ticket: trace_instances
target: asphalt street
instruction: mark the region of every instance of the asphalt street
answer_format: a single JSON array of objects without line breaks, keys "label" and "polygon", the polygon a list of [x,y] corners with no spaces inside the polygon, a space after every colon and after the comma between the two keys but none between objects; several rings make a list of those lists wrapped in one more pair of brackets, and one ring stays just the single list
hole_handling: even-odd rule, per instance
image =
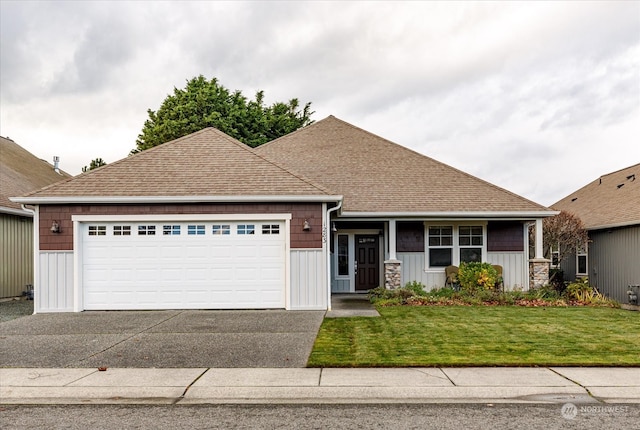
[{"label": "asphalt street", "polygon": [[131,428],[146,429],[271,429],[277,428],[306,429],[415,429],[467,430],[480,429],[504,430],[509,429],[537,430],[560,429],[601,430],[637,429],[640,421],[640,405],[579,406],[574,417],[563,411],[563,405],[551,405],[529,404],[485,404],[425,404],[309,405],[214,405],[192,406],[98,406],[76,405],[54,406],[0,406],[0,419],[4,428],[17,429],[32,429],[36,428],[84,430],[88,428],[113,429]]}]

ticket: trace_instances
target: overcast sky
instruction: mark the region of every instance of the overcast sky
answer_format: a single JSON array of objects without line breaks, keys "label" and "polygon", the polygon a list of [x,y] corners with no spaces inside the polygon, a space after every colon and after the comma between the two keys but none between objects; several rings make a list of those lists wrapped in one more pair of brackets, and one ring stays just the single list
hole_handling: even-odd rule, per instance
[{"label": "overcast sky", "polygon": [[9,137],[37,156],[51,162],[54,155],[61,157],[61,168],[74,175],[97,156],[110,163],[127,156],[148,116],[147,109],[157,110],[166,96],[195,76],[216,77],[222,85],[252,98],[257,90],[264,90],[267,103],[298,98],[302,104],[311,102],[316,122],[329,114],[547,206],[602,175],[640,162],[640,2],[238,2],[90,2],[18,2],[1,0],[0,136]]}]

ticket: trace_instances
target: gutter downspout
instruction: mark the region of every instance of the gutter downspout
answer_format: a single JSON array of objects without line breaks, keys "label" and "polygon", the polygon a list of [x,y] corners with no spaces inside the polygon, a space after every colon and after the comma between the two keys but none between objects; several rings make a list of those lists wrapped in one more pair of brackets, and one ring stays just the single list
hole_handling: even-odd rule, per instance
[{"label": "gutter downspout", "polygon": [[38,205],[34,206],[34,209],[30,209],[24,204],[20,204],[23,210],[32,214],[33,218],[33,294],[34,310],[33,314],[36,314],[38,309],[37,303],[37,299],[39,295],[38,287],[39,267],[39,214]]},{"label": "gutter downspout", "polygon": [[331,303],[331,261],[330,242],[332,233],[331,224],[331,213],[340,210],[342,206],[342,200],[340,200],[336,206],[327,210],[326,214],[327,218],[326,228],[327,234],[327,259],[326,263],[327,277],[327,290],[328,294],[327,299],[327,310],[331,311],[332,308]]}]

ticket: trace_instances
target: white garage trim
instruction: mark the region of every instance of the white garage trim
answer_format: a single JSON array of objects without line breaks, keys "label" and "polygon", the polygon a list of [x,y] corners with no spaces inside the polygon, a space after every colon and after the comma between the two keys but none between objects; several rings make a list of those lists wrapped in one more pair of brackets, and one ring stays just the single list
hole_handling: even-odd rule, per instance
[{"label": "white garage trim", "polygon": [[181,214],[159,215],[140,214],[130,215],[72,215],[74,238],[74,311],[79,312],[85,309],[83,294],[84,290],[83,274],[84,270],[83,245],[84,241],[84,224],[102,222],[106,223],[121,222],[189,222],[193,221],[208,222],[227,221],[234,222],[245,221],[249,222],[272,221],[279,221],[284,223],[284,288],[284,308],[289,310],[291,306],[290,277],[290,228],[291,214]]}]

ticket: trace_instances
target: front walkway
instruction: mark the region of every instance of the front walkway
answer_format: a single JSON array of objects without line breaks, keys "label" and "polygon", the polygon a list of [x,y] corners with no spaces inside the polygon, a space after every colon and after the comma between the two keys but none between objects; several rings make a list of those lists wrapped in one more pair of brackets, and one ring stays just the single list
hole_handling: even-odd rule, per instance
[{"label": "front walkway", "polygon": [[370,301],[367,294],[332,294],[331,301],[332,309],[326,313],[325,317],[328,318],[351,317],[357,316],[366,317],[379,317],[380,315]]}]

